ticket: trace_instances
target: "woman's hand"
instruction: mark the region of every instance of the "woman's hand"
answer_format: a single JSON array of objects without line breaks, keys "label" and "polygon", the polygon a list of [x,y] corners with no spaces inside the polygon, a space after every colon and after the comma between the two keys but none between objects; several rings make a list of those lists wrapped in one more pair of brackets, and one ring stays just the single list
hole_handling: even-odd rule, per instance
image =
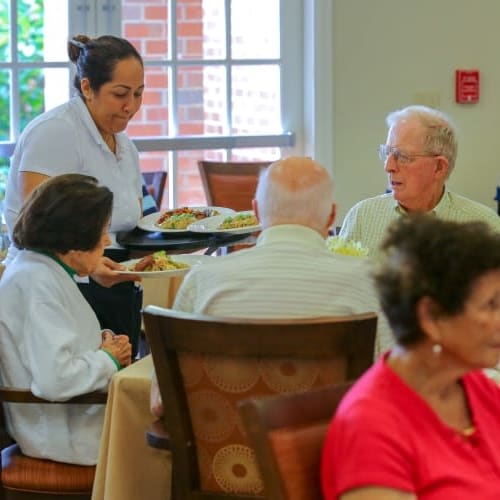
[{"label": "woman's hand", "polygon": [[130,365],[131,361],[132,348],[127,335],[115,335],[109,331],[105,331],[103,334],[103,341],[100,348],[109,352],[116,358],[122,367]]},{"label": "woman's hand", "polygon": [[126,267],[118,263],[107,257],[103,256],[99,264],[91,275],[92,279],[102,286],[108,288],[118,283],[128,281],[141,281],[141,278],[133,273],[124,275],[114,272],[119,270],[121,271],[126,270]]}]

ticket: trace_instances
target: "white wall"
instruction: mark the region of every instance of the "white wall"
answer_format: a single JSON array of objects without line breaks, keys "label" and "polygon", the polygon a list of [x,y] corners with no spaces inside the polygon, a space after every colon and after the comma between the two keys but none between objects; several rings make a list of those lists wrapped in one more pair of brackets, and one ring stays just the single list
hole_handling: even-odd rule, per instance
[{"label": "white wall", "polygon": [[[359,200],[384,192],[386,179],[375,148],[386,139],[385,117],[388,112],[413,103],[434,104],[453,118],[459,130],[459,149],[456,168],[449,181],[450,188],[496,209],[496,203],[493,199],[500,175],[500,0],[333,0],[332,24],[333,36],[333,166],[340,223],[348,209]],[[478,104],[455,104],[455,69],[480,69],[480,99]]]}]

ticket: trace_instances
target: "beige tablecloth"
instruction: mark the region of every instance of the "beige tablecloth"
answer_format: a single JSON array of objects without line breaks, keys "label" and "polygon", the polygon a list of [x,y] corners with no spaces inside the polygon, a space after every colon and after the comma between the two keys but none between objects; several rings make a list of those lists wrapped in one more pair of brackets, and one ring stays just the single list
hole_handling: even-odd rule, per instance
[{"label": "beige tablecloth", "polygon": [[[93,490],[92,500],[168,500],[170,496],[171,470],[170,453],[164,450],[155,450],[146,444],[146,430],[155,419],[150,412],[149,400],[153,365],[150,354],[115,375],[111,381],[99,456]],[[161,306],[171,307],[178,288],[183,281],[182,277],[144,279],[142,283],[144,291],[143,306],[150,304]]]},{"label": "beige tablecloth", "polygon": [[147,445],[145,434],[148,427],[154,419],[149,411],[149,397],[151,381],[151,374],[153,366],[151,356],[147,356],[118,373],[112,378],[106,411],[99,458],[94,485],[92,500],[165,500],[170,498],[171,461],[169,452],[152,448]]}]

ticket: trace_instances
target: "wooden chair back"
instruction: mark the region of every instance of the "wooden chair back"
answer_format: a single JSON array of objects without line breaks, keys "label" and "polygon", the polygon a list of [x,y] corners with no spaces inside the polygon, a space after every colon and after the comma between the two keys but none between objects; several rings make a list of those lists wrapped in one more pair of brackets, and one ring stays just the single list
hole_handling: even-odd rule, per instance
[{"label": "wooden chair back", "polygon": [[163,171],[155,171],[151,172],[144,172],[142,173],[145,184],[148,191],[154,199],[157,205],[158,209],[161,209],[167,178],[167,172]]},{"label": "wooden chair back", "polygon": [[30,404],[36,403],[51,404],[106,404],[107,394],[102,392],[88,393],[63,402],[48,401],[34,395],[30,391],[12,388],[0,387],[0,442],[1,453],[0,458],[1,471],[0,492],[0,500],[62,500],[66,499],[79,500],[90,500],[95,472],[95,466],[87,466],[71,464],[29,457],[23,454],[18,446],[8,433],[3,403]]},{"label": "wooden chair back", "polygon": [[263,482],[266,498],[277,500],[322,500],[320,476],[320,467],[323,444],[329,423],[341,399],[354,382],[351,381],[301,393],[280,395],[271,397],[249,399],[240,402],[239,409],[249,440],[253,447]]},{"label": "wooden chair back", "polygon": [[270,165],[272,162],[268,161],[256,162],[225,162],[207,161],[203,160],[198,162],[199,171],[207,201],[207,205],[231,208],[237,211],[251,210],[259,176],[262,170]]},{"label": "wooden chair back", "polygon": [[246,398],[302,391],[357,378],[372,364],[377,317],[375,313],[338,317],[285,320],[255,320],[213,317],[185,313],[148,305],[144,313],[144,320],[165,411],[164,422],[169,435],[169,445],[172,452],[173,498],[185,500],[223,498],[227,500],[263,498],[263,484],[255,460],[255,454],[249,443],[237,410],[237,403]]}]

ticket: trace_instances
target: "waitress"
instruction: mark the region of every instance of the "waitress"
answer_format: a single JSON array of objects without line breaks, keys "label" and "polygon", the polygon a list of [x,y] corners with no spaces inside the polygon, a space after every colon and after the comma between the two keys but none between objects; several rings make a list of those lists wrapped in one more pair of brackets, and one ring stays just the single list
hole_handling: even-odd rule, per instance
[{"label": "waitress", "polygon": [[[142,305],[142,291],[126,276],[115,273],[123,267],[118,262],[128,257],[127,251],[117,245],[115,236],[118,231],[134,229],[142,213],[142,183],[137,149],[124,131],[132,118],[141,106],[144,87],[144,70],[142,58],[134,47],[125,39],[109,35],[91,38],[85,35],[77,35],[68,42],[69,59],[75,64],[74,86],[77,95],[64,104],[38,116],[24,130],[16,146],[11,162],[4,206],[5,217],[10,236],[23,202],[35,187],[50,177],[67,173],[78,173],[92,176],[114,193],[110,233],[111,243],[95,271],[78,286],[96,313],[102,328],[108,328],[119,334],[128,334],[136,354],[140,328],[140,309]],[[12,245],[5,260],[6,266],[13,260],[18,250]],[[79,219],[79,214],[75,212],[75,224],[86,224]]]}]

